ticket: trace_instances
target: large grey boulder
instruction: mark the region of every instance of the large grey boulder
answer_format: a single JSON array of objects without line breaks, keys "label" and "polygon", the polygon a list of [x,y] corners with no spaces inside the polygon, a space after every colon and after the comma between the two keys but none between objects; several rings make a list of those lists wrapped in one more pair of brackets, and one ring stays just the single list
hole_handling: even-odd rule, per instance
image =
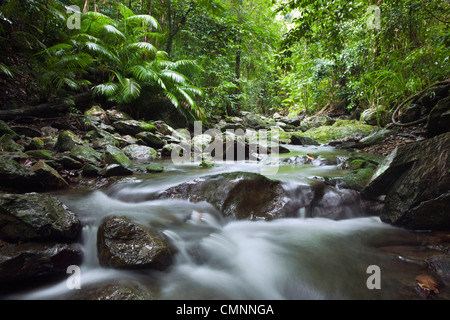
[{"label": "large grey boulder", "polygon": [[76,214],[70,211],[55,196],[44,194],[0,194],[0,238],[10,242],[25,241],[59,241],[70,242],[74,241],[79,237],[81,229],[81,224]]},{"label": "large grey boulder", "polygon": [[172,260],[173,249],[164,235],[154,230],[150,229],[131,221],[124,217],[110,217],[103,222],[99,227],[97,235],[97,245],[99,261],[103,267],[109,267],[121,269],[151,269],[164,270],[171,264]]},{"label": "large grey boulder", "polygon": [[450,138],[450,132],[429,139],[397,147],[379,166],[371,181],[362,191],[367,197],[374,198],[382,195],[386,195],[384,208],[381,213],[381,219],[387,223],[411,229],[450,230]]},{"label": "large grey boulder", "polygon": [[198,202],[205,201],[210,203],[218,209],[224,216],[236,219],[266,220],[293,215],[297,211],[291,208],[287,193],[283,188],[281,182],[276,180],[272,180],[262,175],[256,173],[242,172],[233,172],[207,176],[168,189],[162,192],[158,197],[160,199],[168,199],[172,198],[189,200],[193,202]]}]

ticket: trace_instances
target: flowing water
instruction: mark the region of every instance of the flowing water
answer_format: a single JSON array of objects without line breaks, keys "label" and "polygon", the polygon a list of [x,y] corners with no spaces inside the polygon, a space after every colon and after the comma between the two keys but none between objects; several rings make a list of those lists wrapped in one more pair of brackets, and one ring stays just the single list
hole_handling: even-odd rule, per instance
[{"label": "flowing water", "polygon": [[[152,195],[178,184],[209,174],[234,171],[260,172],[264,164],[240,162],[234,163],[222,163],[208,169],[199,168],[198,164],[176,165],[168,161],[160,161],[165,167],[165,172],[160,174],[144,174],[122,179],[110,186],[97,190],[81,189],[57,195],[70,209],[78,214],[84,226],[82,237],[84,260],[81,266],[81,290],[69,290],[65,280],[52,285],[23,293],[12,297],[20,299],[69,299],[83,297],[82,292],[106,284],[119,283],[139,290],[146,297],[160,299],[401,299],[418,297],[414,284],[414,277],[423,271],[423,264],[408,259],[399,248],[415,249],[419,241],[416,234],[382,223],[378,217],[367,216],[360,207],[350,204],[344,204],[348,219],[335,220],[305,216],[305,210],[299,209],[298,217],[286,218],[269,221],[233,221],[222,217],[216,209],[206,202],[192,203],[182,200],[150,200]],[[126,216],[138,222],[158,226],[178,249],[173,265],[165,271],[144,270],[130,271],[101,268],[97,257],[96,240],[97,229],[104,218],[113,215]],[[277,174],[271,177],[282,181],[285,188],[294,190],[296,185],[307,184],[312,180],[339,176],[344,173],[337,165],[347,155],[345,151],[323,146],[315,147],[292,147],[292,153],[283,156]],[[374,265],[380,267],[380,289],[372,289],[367,285],[372,274],[367,268]],[[325,196],[330,207],[340,205],[338,199],[350,191],[337,188]],[[302,161],[307,153],[314,156],[313,161]]]}]

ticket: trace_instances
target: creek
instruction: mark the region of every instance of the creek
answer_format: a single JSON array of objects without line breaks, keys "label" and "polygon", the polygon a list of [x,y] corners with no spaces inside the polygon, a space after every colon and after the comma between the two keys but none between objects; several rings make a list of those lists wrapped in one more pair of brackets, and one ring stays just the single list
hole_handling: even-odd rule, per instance
[{"label": "creek", "polygon": [[[218,163],[212,168],[199,168],[198,163],[186,164],[174,164],[169,160],[157,162],[165,166],[163,173],[136,175],[120,179],[112,185],[95,190],[81,188],[54,194],[80,217],[83,224],[82,245],[84,260],[81,266],[81,290],[67,288],[66,280],[15,295],[12,299],[73,299],[85,289],[92,289],[106,283],[131,285],[146,297],[160,299],[235,299],[406,299],[419,298],[414,278],[424,270],[423,264],[407,256],[412,251],[420,250],[421,234],[394,227],[380,221],[379,217],[368,215],[354,203],[340,203],[337,198],[351,191],[336,186],[326,196],[328,206],[344,205],[345,218],[336,220],[320,217],[309,217],[299,208],[297,216],[266,221],[232,220],[222,216],[213,206],[205,202],[194,203],[177,199],[153,200],[149,196],[171,187],[206,175],[237,171],[262,172],[263,163],[233,162]],[[98,227],[105,218],[114,215],[126,216],[141,223],[156,226],[166,235],[177,249],[174,264],[164,271],[148,270],[120,270],[101,267],[97,258],[96,235]],[[267,177],[282,181],[286,190],[294,190],[296,185],[310,183],[314,180],[343,176],[344,171],[338,167],[340,162],[348,153],[328,146],[289,146],[291,153],[280,155],[281,164],[276,174]],[[370,276],[369,267],[374,265],[380,268],[380,289],[371,289],[366,285]],[[305,155],[312,155],[315,159],[305,164],[294,160]],[[295,198],[308,196],[296,193]]]}]

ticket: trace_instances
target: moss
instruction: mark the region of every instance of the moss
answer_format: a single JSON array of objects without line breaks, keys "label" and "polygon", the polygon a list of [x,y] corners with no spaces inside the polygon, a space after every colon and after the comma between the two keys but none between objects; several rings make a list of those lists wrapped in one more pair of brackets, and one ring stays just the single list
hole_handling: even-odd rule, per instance
[{"label": "moss", "polygon": [[200,164],[199,166],[203,168],[209,168],[214,166],[216,164],[212,161],[206,160],[203,160]]},{"label": "moss", "polygon": [[372,168],[362,168],[344,176],[343,179],[344,183],[349,187],[353,189],[360,190],[362,190],[370,181],[374,173],[374,169]]},{"label": "moss", "polygon": [[150,166],[146,166],[145,169],[148,173],[159,173],[164,171],[164,166],[160,165],[148,165]]},{"label": "moss", "polygon": [[312,129],[299,134],[305,136],[312,138],[317,141],[323,143],[327,143],[331,141],[340,139],[354,135],[361,135],[365,136],[370,134],[372,130],[372,126],[364,124],[358,121],[354,120],[338,120],[332,125],[327,125]]},{"label": "moss", "polygon": [[53,158],[52,152],[48,150],[31,150],[24,152],[29,156],[37,159],[41,159],[48,160]]}]

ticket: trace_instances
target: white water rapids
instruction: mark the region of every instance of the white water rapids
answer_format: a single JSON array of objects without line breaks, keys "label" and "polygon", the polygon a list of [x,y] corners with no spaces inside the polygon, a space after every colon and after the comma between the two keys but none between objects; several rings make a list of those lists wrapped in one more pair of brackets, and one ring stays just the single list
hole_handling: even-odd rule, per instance
[{"label": "white water rapids", "polygon": [[[104,190],[71,192],[57,195],[70,209],[78,214],[84,226],[82,240],[84,259],[81,269],[81,290],[69,290],[65,281],[15,295],[11,299],[70,299],[84,289],[103,283],[130,283],[149,293],[155,286],[159,289],[156,299],[394,299],[407,297],[409,293],[402,292],[405,278],[407,282],[416,275],[420,267],[406,262],[397,255],[382,249],[394,244],[401,245],[416,239],[408,232],[382,223],[378,217],[358,216],[358,209],[348,207],[353,217],[337,221],[323,218],[306,218],[300,209],[297,217],[279,219],[271,221],[233,221],[222,217],[214,207],[207,203],[192,203],[182,200],[146,200],[148,195],[203,175],[234,171],[258,171],[258,164],[237,163],[217,165],[210,169],[200,169],[195,165],[176,166],[165,163],[166,171],[160,174],[125,179]],[[178,250],[173,265],[165,271],[144,270],[130,271],[102,268],[97,259],[96,237],[97,229],[104,218],[115,215],[126,216],[140,223],[156,225],[171,240]],[[303,182],[311,177],[324,176],[337,170],[336,165],[321,166],[297,164],[280,168],[276,179],[284,181],[286,188]],[[379,266],[381,271],[381,289],[370,289],[367,285],[368,273],[367,268],[372,265]],[[315,151],[324,154],[333,154],[329,147],[316,147]],[[333,197],[338,197],[339,193],[332,193],[328,202],[333,206]],[[299,147],[294,152],[312,153]],[[343,156],[338,152],[332,156]]]}]

